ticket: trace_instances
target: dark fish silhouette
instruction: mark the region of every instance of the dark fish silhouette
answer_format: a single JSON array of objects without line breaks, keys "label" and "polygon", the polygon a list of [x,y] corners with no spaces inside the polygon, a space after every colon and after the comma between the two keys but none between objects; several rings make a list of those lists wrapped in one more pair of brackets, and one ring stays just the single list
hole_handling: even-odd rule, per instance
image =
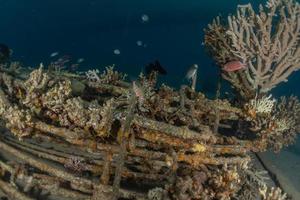
[{"label": "dark fish silhouette", "polygon": [[159,62],[159,61],[156,60],[154,63],[150,63],[147,65],[146,65],[145,69],[145,73],[147,76],[151,74],[151,72],[155,71],[162,75],[166,75],[167,73],[167,71],[163,68]]},{"label": "dark fish silhouette", "polygon": [[4,44],[0,44],[0,63],[7,62],[9,60],[11,51],[10,50],[8,46]]}]

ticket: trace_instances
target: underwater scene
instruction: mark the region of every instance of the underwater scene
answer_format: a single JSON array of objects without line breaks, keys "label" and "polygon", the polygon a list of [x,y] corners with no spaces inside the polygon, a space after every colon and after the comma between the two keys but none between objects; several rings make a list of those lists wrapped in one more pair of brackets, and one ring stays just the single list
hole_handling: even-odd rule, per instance
[{"label": "underwater scene", "polygon": [[66,0],[0,0],[0,200],[292,200],[300,200],[300,136],[300,73],[300,0]]}]

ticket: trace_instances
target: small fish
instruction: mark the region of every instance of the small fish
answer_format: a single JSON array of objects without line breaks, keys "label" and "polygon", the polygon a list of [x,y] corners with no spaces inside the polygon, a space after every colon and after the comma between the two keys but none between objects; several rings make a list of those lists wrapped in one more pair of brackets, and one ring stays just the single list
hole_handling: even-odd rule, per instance
[{"label": "small fish", "polygon": [[162,75],[166,75],[167,73],[167,71],[163,68],[158,60],[157,59],[154,63],[150,63],[147,65],[146,65],[145,69],[145,73],[147,76],[151,74],[152,71],[155,71]]},{"label": "small fish", "polygon": [[143,42],[139,40],[137,41],[136,42],[137,46],[142,46],[143,44]]},{"label": "small fish", "polygon": [[54,52],[50,54],[50,57],[54,57],[58,55],[60,53],[58,52]]},{"label": "small fish", "polygon": [[81,63],[84,62],[84,58],[79,58],[77,61],[77,63]]},{"label": "small fish", "polygon": [[71,56],[67,55],[65,55],[63,56],[56,61],[57,63],[65,65],[63,64],[65,64],[71,61]]},{"label": "small fish", "polygon": [[120,55],[121,53],[119,49],[114,49],[113,53],[116,55]]},{"label": "small fish", "polygon": [[144,22],[148,22],[149,20],[149,16],[145,14],[144,13],[141,17],[142,21]]},{"label": "small fish", "polygon": [[222,70],[226,71],[227,72],[231,72],[238,71],[238,70],[246,68],[246,64],[243,63],[239,61],[231,61],[227,63],[223,66]]},{"label": "small fish", "polygon": [[193,64],[189,69],[186,74],[185,78],[188,80],[192,79],[195,75],[197,73],[198,65],[197,64]]},{"label": "small fish", "polygon": [[133,86],[133,90],[136,96],[136,98],[137,96],[140,102],[141,100],[141,103],[144,99],[144,94],[142,90],[137,84],[135,81],[132,82]]},{"label": "small fish", "polygon": [[11,51],[8,46],[4,44],[0,44],[0,63],[6,62],[10,59]]},{"label": "small fish", "polygon": [[68,66],[65,65],[71,61],[71,56],[67,55],[65,55],[61,57],[60,58],[53,62],[52,63],[55,67],[55,68],[59,70],[64,69]]},{"label": "small fish", "polygon": [[72,64],[70,67],[70,71],[77,71],[75,70],[79,67],[79,63],[74,63],[76,64]]}]

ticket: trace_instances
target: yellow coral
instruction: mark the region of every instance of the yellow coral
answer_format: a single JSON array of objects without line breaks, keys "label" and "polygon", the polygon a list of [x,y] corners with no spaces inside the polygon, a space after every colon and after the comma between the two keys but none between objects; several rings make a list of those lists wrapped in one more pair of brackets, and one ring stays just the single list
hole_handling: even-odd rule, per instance
[{"label": "yellow coral", "polygon": [[194,152],[199,152],[199,153],[207,151],[206,150],[206,146],[202,144],[195,144],[192,149]]}]

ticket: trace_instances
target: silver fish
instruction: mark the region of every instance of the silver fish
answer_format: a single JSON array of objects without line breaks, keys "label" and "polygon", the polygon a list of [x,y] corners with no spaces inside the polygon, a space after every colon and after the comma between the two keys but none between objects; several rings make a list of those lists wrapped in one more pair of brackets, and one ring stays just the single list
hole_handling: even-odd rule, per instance
[{"label": "silver fish", "polygon": [[197,64],[193,64],[189,69],[186,74],[185,78],[188,80],[192,79],[195,75],[197,71],[198,67],[198,65]]},{"label": "silver fish", "polygon": [[60,53],[58,52],[54,52],[50,54],[50,57],[54,57],[58,55]]},{"label": "silver fish", "polygon": [[84,58],[79,58],[77,61],[77,63],[81,63],[84,62]]}]

